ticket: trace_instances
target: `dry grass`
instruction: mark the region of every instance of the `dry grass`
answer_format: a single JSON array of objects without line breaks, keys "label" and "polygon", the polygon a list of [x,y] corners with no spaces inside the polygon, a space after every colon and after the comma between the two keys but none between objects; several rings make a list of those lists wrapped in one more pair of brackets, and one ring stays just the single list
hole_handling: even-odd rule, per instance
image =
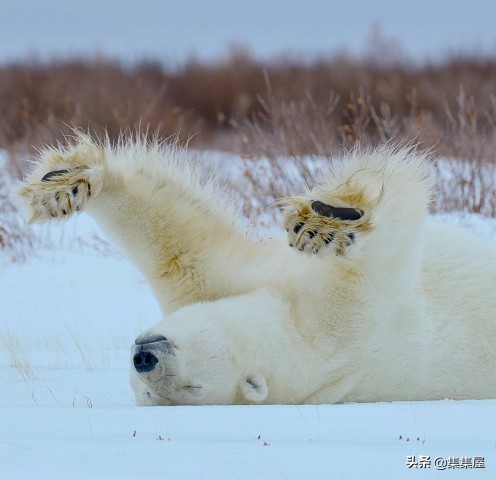
[{"label": "dry grass", "polygon": [[[433,207],[436,211],[462,210],[496,217],[496,194],[493,182],[496,160],[496,58],[453,57],[437,64],[411,65],[399,58],[384,63],[377,55],[356,60],[338,57],[307,63],[281,59],[265,63],[257,61],[241,50],[235,50],[225,60],[209,64],[192,61],[173,71],[152,63],[128,67],[114,61],[104,60],[19,64],[0,67],[0,147],[9,151],[9,171],[16,178],[23,169],[25,160],[39,144],[54,142],[70,131],[68,125],[89,129],[99,135],[106,131],[112,140],[122,131],[148,130],[166,137],[179,132],[182,141],[192,137],[191,146],[201,148],[214,148],[235,151],[247,159],[245,174],[251,187],[241,192],[248,216],[259,217],[281,196],[294,193],[317,181],[326,160],[356,144],[377,145],[387,141],[416,141],[421,149],[435,149],[439,158],[447,158],[438,164],[438,200]],[[0,178],[0,248],[14,252],[11,257],[20,258],[33,247],[33,238],[20,219],[3,174]]]},{"label": "dry grass", "polygon": [[[413,108],[405,116],[393,115],[390,107],[384,103],[379,110],[374,107],[369,96],[363,91],[351,96],[344,113],[345,123],[339,124],[344,118],[336,114],[337,97],[331,96],[326,104],[318,104],[310,95],[305,101],[295,102],[278,101],[268,88],[267,98],[262,100],[263,113],[239,126],[239,149],[253,163],[245,174],[251,185],[250,194],[257,198],[260,212],[264,210],[263,198],[273,203],[276,198],[300,191],[306,185],[311,186],[318,182],[326,166],[324,160],[339,157],[357,143],[363,146],[376,146],[385,142],[412,142],[417,144],[419,150],[428,150],[435,153],[433,157],[437,173],[437,197],[431,209],[435,212],[462,211],[476,213],[491,217],[496,217],[496,190],[494,182],[496,171],[496,97],[491,94],[483,107],[478,106],[474,96],[469,96],[461,85],[452,108],[446,103],[444,107],[444,118],[435,118],[432,113],[420,112]],[[251,201],[245,198],[245,205]]]},{"label": "dry grass", "polygon": [[7,251],[10,261],[20,261],[25,259],[26,255],[32,252],[36,242],[34,234],[23,220],[13,199],[13,191],[12,180],[8,174],[0,172],[0,251]]},{"label": "dry grass", "polygon": [[[414,136],[426,127],[434,137],[429,142],[441,140],[435,133],[443,130],[449,120],[446,111],[457,111],[461,86],[474,111],[482,112],[491,108],[492,96],[496,91],[496,59],[452,58],[437,64],[411,65],[399,62],[383,63],[372,57],[359,60],[337,57],[306,64],[285,59],[264,63],[255,60],[241,50],[234,50],[228,58],[208,65],[191,60],[178,70],[168,70],[157,64],[149,63],[130,67],[108,60],[25,63],[0,67],[0,148],[7,148],[14,152],[29,150],[30,146],[58,139],[69,130],[63,124],[72,125],[100,133],[105,129],[113,139],[124,129],[136,130],[145,126],[166,136],[180,132],[183,139],[193,136],[193,145],[202,146],[221,143],[228,149],[235,148],[234,133],[255,123],[268,135],[263,144],[271,142],[290,153],[327,153],[332,145],[352,142],[365,135],[380,142],[399,131]],[[487,119],[482,115],[477,121],[487,127]],[[307,120],[307,125],[301,125],[302,116]]]}]

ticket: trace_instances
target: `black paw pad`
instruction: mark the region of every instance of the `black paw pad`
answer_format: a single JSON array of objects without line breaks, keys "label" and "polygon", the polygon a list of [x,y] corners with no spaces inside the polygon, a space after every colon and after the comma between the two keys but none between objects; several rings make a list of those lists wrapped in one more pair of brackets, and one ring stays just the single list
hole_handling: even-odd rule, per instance
[{"label": "black paw pad", "polygon": [[56,170],[58,171],[53,171],[49,172],[43,176],[41,180],[42,182],[46,182],[52,179],[53,177],[60,176],[69,172],[68,170]]},{"label": "black paw pad", "polygon": [[319,201],[313,201],[311,204],[311,208],[318,214],[322,216],[344,220],[356,220],[360,219],[363,215],[363,211],[359,210],[360,209],[348,208],[334,207],[323,203]]},{"label": "black paw pad", "polygon": [[304,225],[305,224],[301,222],[299,223],[295,226],[293,230],[295,234],[299,234],[298,233]]}]

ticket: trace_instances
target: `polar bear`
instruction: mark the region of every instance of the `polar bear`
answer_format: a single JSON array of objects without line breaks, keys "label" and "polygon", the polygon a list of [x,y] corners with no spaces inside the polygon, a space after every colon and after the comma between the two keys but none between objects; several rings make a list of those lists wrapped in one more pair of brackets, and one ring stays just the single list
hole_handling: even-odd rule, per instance
[{"label": "polar bear", "polygon": [[260,242],[239,228],[238,214],[210,180],[202,184],[195,169],[188,165],[185,151],[175,146],[135,138],[99,142],[80,132],[64,146],[46,147],[19,191],[33,223],[64,219],[85,210],[143,272],[163,310],[163,321],[139,335],[131,351],[131,382],[138,405],[219,404],[286,404],[496,398],[496,248],[487,241],[462,230],[430,221],[427,213],[433,187],[425,157],[409,147],[383,147],[376,150],[352,151],[322,183],[301,195],[284,199],[284,225],[288,235]]}]

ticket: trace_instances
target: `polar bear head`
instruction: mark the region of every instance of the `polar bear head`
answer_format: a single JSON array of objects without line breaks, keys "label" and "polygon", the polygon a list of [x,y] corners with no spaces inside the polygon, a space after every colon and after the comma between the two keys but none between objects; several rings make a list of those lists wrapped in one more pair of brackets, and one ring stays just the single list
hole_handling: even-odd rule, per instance
[{"label": "polar bear head", "polygon": [[285,318],[279,302],[266,293],[262,292],[220,300],[215,302],[194,304],[176,311],[160,323],[140,335],[132,348],[131,383],[139,405],[152,405],[260,403],[267,399],[269,392],[267,378],[277,373],[277,364],[284,361],[284,352],[277,352],[277,343],[288,344],[281,336],[281,320]]}]

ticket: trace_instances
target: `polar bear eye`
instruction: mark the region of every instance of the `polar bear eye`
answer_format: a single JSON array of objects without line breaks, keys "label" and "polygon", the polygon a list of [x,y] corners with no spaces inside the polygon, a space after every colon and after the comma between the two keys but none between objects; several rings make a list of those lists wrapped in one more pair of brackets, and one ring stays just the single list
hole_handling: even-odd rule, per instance
[{"label": "polar bear eye", "polygon": [[204,390],[202,386],[198,385],[188,385],[190,384],[186,385],[180,388],[186,393],[194,397],[201,398],[204,396]]}]

